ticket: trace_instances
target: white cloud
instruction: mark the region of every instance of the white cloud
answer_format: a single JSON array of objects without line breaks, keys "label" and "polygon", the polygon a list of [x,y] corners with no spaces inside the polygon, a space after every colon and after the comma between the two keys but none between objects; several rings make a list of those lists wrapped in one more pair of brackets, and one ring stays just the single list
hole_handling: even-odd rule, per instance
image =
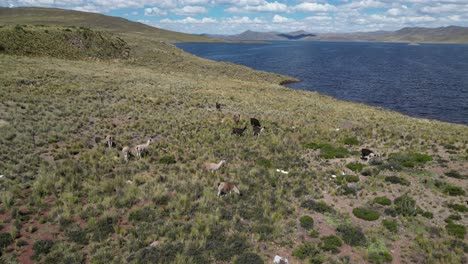
[{"label": "white cloud", "polygon": [[197,15],[207,13],[208,11],[205,7],[197,6],[185,6],[181,8],[172,9],[171,11],[176,14],[179,15]]},{"label": "white cloud", "polygon": [[168,13],[164,10],[162,10],[157,7],[152,7],[154,8],[145,8],[144,11],[144,15],[147,16],[166,16],[167,14]]},{"label": "white cloud", "polygon": [[160,23],[165,24],[210,24],[215,23],[218,21],[216,19],[210,18],[204,17],[206,18],[198,19],[190,17],[186,17],[186,18],[178,20],[164,19],[160,20]]},{"label": "white cloud", "polygon": [[277,13],[273,18],[272,21],[275,23],[281,23],[292,22],[296,20],[292,19],[278,15]]},{"label": "white cloud", "polygon": [[277,2],[257,1],[250,2],[245,5],[244,6],[242,1],[239,1],[241,2],[236,5],[238,6],[233,6],[226,9],[225,10],[226,12],[233,13],[243,13],[262,12],[283,13],[288,11],[288,6],[285,4]]},{"label": "white cloud", "polygon": [[328,4],[308,3],[302,3],[294,7],[294,10],[306,12],[326,12],[333,11],[336,9],[335,6]]}]

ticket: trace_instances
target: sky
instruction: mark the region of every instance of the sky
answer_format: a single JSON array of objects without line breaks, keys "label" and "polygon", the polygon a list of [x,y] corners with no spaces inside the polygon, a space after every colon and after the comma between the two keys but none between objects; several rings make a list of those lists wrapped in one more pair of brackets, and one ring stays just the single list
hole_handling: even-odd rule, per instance
[{"label": "sky", "polygon": [[144,23],[152,26],[175,31],[196,34],[206,33],[211,34],[237,34],[246,30],[263,31],[261,32],[273,31],[288,32],[302,30],[314,33],[370,31],[381,30],[395,30],[405,27],[436,27],[453,25],[468,26],[468,0],[341,0],[0,0],[0,6],[7,7],[33,6],[40,7],[52,7],[99,13],[107,15],[123,17],[130,20]]}]

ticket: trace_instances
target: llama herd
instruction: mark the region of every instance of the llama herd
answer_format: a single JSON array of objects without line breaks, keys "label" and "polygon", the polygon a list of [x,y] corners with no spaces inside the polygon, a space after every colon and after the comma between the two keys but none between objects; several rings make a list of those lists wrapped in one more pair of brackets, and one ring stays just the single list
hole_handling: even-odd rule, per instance
[{"label": "llama herd", "polygon": [[[143,155],[147,152],[150,145],[154,140],[153,138],[149,138],[145,143],[139,144],[134,147],[126,146],[122,147],[122,154],[124,158],[125,162],[128,162],[131,155],[134,155],[136,158],[141,159]],[[241,196],[241,193],[237,187],[237,186],[230,182],[221,182],[218,186],[218,196],[230,194],[233,192]],[[255,118],[250,118],[250,123],[252,127],[253,135],[258,138],[264,131],[266,127],[262,127],[259,120]],[[209,172],[214,173],[222,167],[222,165],[226,163],[226,160],[222,160],[217,163],[204,162],[203,169]],[[361,159],[369,162],[373,158],[381,156],[368,149],[361,149]],[[232,135],[243,136],[247,128],[247,124],[242,128],[238,128],[236,127],[232,128]],[[112,148],[115,146],[114,137],[111,135],[106,135],[106,144],[108,148]],[[232,118],[237,125],[240,122],[241,118],[240,114],[234,114]],[[221,104],[216,103],[217,110],[221,110]]]}]

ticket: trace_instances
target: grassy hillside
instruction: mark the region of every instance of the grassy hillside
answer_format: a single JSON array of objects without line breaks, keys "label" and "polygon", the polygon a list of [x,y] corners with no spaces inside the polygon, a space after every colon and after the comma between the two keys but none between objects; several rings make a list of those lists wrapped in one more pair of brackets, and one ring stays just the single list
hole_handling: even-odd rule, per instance
[{"label": "grassy hillside", "polygon": [[[466,126],[413,118],[363,105],[339,101],[316,93],[288,89],[277,84],[292,79],[280,75],[254,71],[242,66],[205,60],[185,53],[172,45],[142,36],[131,40],[121,37],[131,48],[128,58],[118,60],[83,56],[78,59],[64,59],[45,54],[27,55],[2,51],[0,55],[0,234],[0,263],[271,263],[275,255],[286,257],[293,263],[466,263],[468,248],[466,241],[468,133]],[[144,143],[150,136],[155,140],[141,160],[131,156],[128,164],[123,160],[121,148]],[[231,181],[239,187],[242,196],[217,197],[217,184],[222,181]],[[260,137],[253,137],[249,117],[256,117],[267,128]],[[203,162],[217,162],[223,158],[227,163],[215,174],[202,170]],[[359,159],[363,146],[382,155],[369,164]],[[232,127],[249,126],[244,137],[231,135]],[[108,149],[104,141],[107,134],[115,135],[115,145]],[[231,117],[241,113],[241,121],[236,124]],[[68,27],[50,26],[62,33]],[[216,101],[222,105],[219,111],[215,106]],[[57,42],[66,47],[70,42]]]},{"label": "grassy hillside", "polygon": [[107,16],[101,14],[50,8],[38,8],[34,7],[22,8],[4,8],[0,7],[0,25],[29,25],[66,26],[83,27],[97,29],[104,29],[122,35],[137,35],[168,42],[212,42],[216,40],[205,37],[169,31],[149,26],[141,23],[130,21],[124,18]]}]

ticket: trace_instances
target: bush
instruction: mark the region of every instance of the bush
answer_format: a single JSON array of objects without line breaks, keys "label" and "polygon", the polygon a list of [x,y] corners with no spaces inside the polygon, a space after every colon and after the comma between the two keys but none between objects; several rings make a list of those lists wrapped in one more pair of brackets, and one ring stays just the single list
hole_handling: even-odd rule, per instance
[{"label": "bush", "polygon": [[466,176],[461,174],[457,171],[453,170],[450,171],[445,173],[446,176],[458,179],[463,179],[467,178]]},{"label": "bush", "polygon": [[307,200],[301,203],[301,207],[321,213],[330,213],[334,212],[334,209],[325,203],[326,202],[320,201],[317,202],[313,200]]},{"label": "bush", "polygon": [[342,225],[337,228],[337,232],[340,233],[342,239],[345,243],[350,245],[353,246],[363,246],[367,244],[367,240],[365,234],[359,228],[346,225]]},{"label": "bush", "polygon": [[463,240],[466,233],[466,229],[465,226],[452,223],[448,223],[446,226],[447,233]]},{"label": "bush", "polygon": [[308,216],[302,216],[300,219],[300,223],[301,227],[302,227],[306,229],[312,229],[314,225],[314,221],[312,217]]},{"label": "bush", "polygon": [[369,221],[373,221],[377,220],[380,216],[381,215],[377,212],[372,210],[373,209],[362,207],[358,207],[360,208],[355,208],[353,209],[353,213],[356,217]]},{"label": "bush", "polygon": [[236,264],[263,264],[264,262],[260,256],[254,253],[243,253],[233,262]]},{"label": "bush", "polygon": [[108,237],[110,234],[114,233],[114,227],[115,219],[111,217],[107,217],[100,219],[96,224],[96,225],[94,229],[94,235],[93,239],[96,241],[101,241]]},{"label": "bush", "polygon": [[165,155],[167,156],[163,156],[159,159],[159,163],[161,164],[165,164],[167,165],[171,164],[175,164],[176,162],[176,160],[174,156],[170,155]]},{"label": "bush", "polygon": [[395,176],[389,176],[385,177],[385,179],[386,182],[391,182],[393,184],[398,184],[408,186],[410,185],[410,182],[407,180],[403,178]]},{"label": "bush", "polygon": [[450,215],[444,220],[447,223],[452,223],[454,221],[458,221],[462,219],[463,218],[459,215],[454,214]]},{"label": "bush", "polygon": [[9,245],[13,243],[13,239],[11,235],[8,233],[4,233],[0,234],[0,252],[5,248],[9,246]]},{"label": "bush", "polygon": [[424,211],[421,215],[424,217],[429,219],[433,219],[433,213],[428,211]]},{"label": "bush", "polygon": [[443,191],[451,196],[456,196],[465,195],[465,191],[460,187],[451,185],[448,185]]},{"label": "bush", "polygon": [[428,162],[432,161],[432,157],[428,155],[419,153],[393,153],[389,155],[389,157],[388,161],[391,165],[392,163],[396,164],[401,165],[401,166],[411,168],[423,165]]},{"label": "bush", "polygon": [[320,149],[321,151],[320,155],[319,156],[326,159],[340,158],[344,158],[348,156],[349,155],[349,151],[345,148],[340,147],[336,148],[328,144],[309,143],[304,145],[304,147],[316,150],[316,149]]},{"label": "bush", "polygon": [[33,258],[37,260],[39,256],[43,254],[46,255],[49,253],[54,243],[50,240],[38,240],[40,241],[36,241],[33,245],[34,254]]},{"label": "bush", "polygon": [[68,237],[68,240],[78,244],[85,245],[89,244],[88,243],[87,231],[78,227],[77,229],[70,230],[66,232],[66,236]]},{"label": "bush", "polygon": [[344,144],[349,145],[359,145],[360,143],[356,137],[348,137],[350,138],[345,138],[343,141]]},{"label": "bush", "polygon": [[386,197],[375,197],[373,201],[376,203],[386,206],[391,205],[392,203],[390,199]]},{"label": "bush", "polygon": [[396,233],[398,229],[398,223],[395,221],[385,219],[382,221],[382,225],[388,230],[393,233]]},{"label": "bush", "polygon": [[365,164],[359,163],[355,162],[357,163],[348,163],[346,166],[346,167],[355,172],[361,172],[366,165]]},{"label": "bush", "polygon": [[448,204],[448,207],[456,211],[461,212],[468,212],[468,207],[464,206],[466,205],[460,204]]},{"label": "bush", "polygon": [[302,260],[303,260],[308,257],[310,257],[316,255],[320,253],[320,250],[316,248],[314,244],[310,242],[307,242],[300,245],[300,246],[293,250],[292,255]]},{"label": "bush", "polygon": [[135,223],[136,222],[151,222],[156,220],[157,219],[155,210],[149,206],[145,206],[134,210],[129,214],[128,219],[130,221]]},{"label": "bush", "polygon": [[266,159],[262,158],[261,158],[256,161],[257,165],[262,167],[267,168],[267,169],[272,167],[272,163],[271,160]]},{"label": "bush", "polygon": [[406,195],[404,195],[399,197],[394,200],[395,208],[396,212],[404,216],[414,216],[417,214],[416,201],[410,197]]},{"label": "bush", "polygon": [[326,236],[321,238],[322,243],[320,244],[320,248],[326,251],[330,251],[334,253],[339,253],[339,249],[338,248],[342,246],[342,242],[338,237],[334,236]]}]

